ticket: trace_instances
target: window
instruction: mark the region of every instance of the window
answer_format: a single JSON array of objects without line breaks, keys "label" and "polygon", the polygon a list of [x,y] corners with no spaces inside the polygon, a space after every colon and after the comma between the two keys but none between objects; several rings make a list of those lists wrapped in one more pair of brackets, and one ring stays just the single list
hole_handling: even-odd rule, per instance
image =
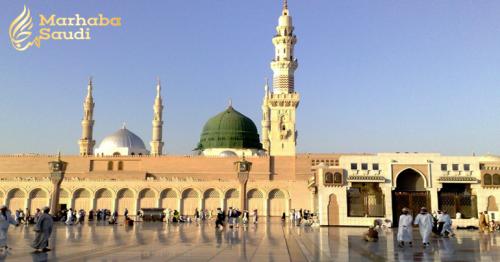
[{"label": "window", "polygon": [[120,161],[118,163],[118,170],[121,171],[123,170],[123,163],[124,162]]},{"label": "window", "polygon": [[492,181],[493,183],[492,182],[493,185],[500,186],[500,175],[498,174],[494,174],[493,177]]},{"label": "window", "polygon": [[452,170],[454,171],[458,171],[459,169],[459,165],[457,164],[452,164]]},{"label": "window", "polygon": [[334,183],[337,184],[342,184],[342,174],[337,172],[334,175]]},{"label": "window", "polygon": [[462,214],[462,218],[477,218],[477,199],[476,195],[473,195],[469,184],[461,184],[443,183],[443,187],[438,193],[438,208],[441,210],[446,210],[451,217],[454,218],[456,217],[456,213],[459,212]]},{"label": "window", "polygon": [[441,164],[441,171],[447,171],[448,169],[447,164]]},{"label": "window", "polygon": [[351,187],[347,192],[348,216],[351,217],[383,217],[385,213],[384,199],[384,195],[378,183],[365,183],[354,182]]},{"label": "window", "polygon": [[464,164],[464,171],[470,171],[470,164]]},{"label": "window", "polygon": [[362,163],[361,165],[361,169],[364,170],[368,170],[368,164],[366,163]]},{"label": "window", "polygon": [[328,184],[333,184],[334,182],[334,175],[331,173],[329,172],[325,174],[325,183]]},{"label": "window", "polygon": [[107,166],[107,170],[110,171],[114,170],[113,169],[113,162],[111,161],[109,161]]},{"label": "window", "polygon": [[483,184],[486,185],[492,185],[492,176],[489,174],[485,174],[483,180]]},{"label": "window", "polygon": [[374,170],[379,170],[379,164],[377,163],[376,163],[372,164],[373,171]]},{"label": "window", "polygon": [[355,163],[351,163],[351,170],[357,170],[357,164]]}]

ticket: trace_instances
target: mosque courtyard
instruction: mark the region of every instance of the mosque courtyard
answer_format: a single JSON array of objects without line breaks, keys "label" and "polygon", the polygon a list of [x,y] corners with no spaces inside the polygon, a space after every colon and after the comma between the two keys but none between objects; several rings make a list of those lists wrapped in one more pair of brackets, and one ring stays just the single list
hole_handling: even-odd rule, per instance
[{"label": "mosque courtyard", "polygon": [[498,233],[482,234],[477,231],[457,230],[455,238],[432,238],[431,247],[423,249],[419,244],[420,238],[417,230],[414,231],[415,243],[414,247],[397,248],[396,239],[396,228],[381,232],[379,242],[365,242],[361,237],[366,228],[356,227],[299,227],[281,224],[280,220],[273,220],[254,225],[220,231],[215,229],[212,222],[204,223],[168,224],[157,222],[140,222],[131,227],[121,224],[109,225],[86,222],[82,225],[67,226],[62,223],[56,223],[50,244],[52,250],[46,253],[34,253],[29,245],[34,237],[33,226],[20,226],[9,230],[9,246],[13,249],[0,257],[0,261],[162,261],[335,261],[500,261],[500,237]]}]

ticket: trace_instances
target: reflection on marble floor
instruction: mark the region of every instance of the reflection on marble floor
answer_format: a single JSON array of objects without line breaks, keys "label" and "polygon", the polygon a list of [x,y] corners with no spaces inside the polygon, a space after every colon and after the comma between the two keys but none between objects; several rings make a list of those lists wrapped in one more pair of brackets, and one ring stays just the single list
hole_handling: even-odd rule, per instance
[{"label": "reflection on marble floor", "polygon": [[1,256],[0,260],[11,261],[95,261],[136,261],[140,260],[163,261],[336,261],[500,261],[500,234],[481,234],[476,231],[458,230],[456,238],[432,238],[432,247],[424,249],[418,244],[420,239],[418,231],[414,231],[415,243],[414,247],[398,248],[396,242],[396,229],[382,233],[379,242],[369,243],[363,241],[361,236],[366,228],[329,227],[318,228],[283,226],[278,220],[251,226],[247,228],[231,229],[216,231],[212,223],[198,225],[194,223],[186,224],[169,225],[162,223],[137,223],[132,228],[121,225],[90,224],[71,226],[59,224],[55,227],[51,242],[52,251],[45,254],[33,254],[29,245],[34,237],[33,226],[25,227],[11,228],[9,232],[9,243],[12,249],[6,256]]}]

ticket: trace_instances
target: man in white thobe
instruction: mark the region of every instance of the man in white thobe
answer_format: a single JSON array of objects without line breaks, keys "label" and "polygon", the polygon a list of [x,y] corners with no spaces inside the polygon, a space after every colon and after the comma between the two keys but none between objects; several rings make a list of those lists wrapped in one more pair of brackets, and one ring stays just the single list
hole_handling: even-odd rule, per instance
[{"label": "man in white thobe", "polygon": [[433,224],[433,219],[432,215],[428,213],[426,208],[422,206],[420,214],[418,214],[415,218],[414,224],[419,226],[419,228],[420,234],[422,238],[423,246],[425,247],[430,245],[429,239],[432,232]]},{"label": "man in white thobe", "polygon": [[10,225],[10,224],[14,225],[18,225],[17,221],[13,218],[10,212],[4,204],[0,208],[0,250],[5,252],[8,248],[7,243],[7,232]]},{"label": "man in white thobe", "polygon": [[403,247],[406,241],[411,247],[412,245],[412,225],[413,219],[411,215],[410,216],[409,211],[407,208],[403,208],[402,213],[399,220],[398,229],[397,239],[399,243],[399,247]]},{"label": "man in white thobe", "polygon": [[73,209],[72,211],[71,207],[67,213],[66,222],[64,222],[68,225],[73,225]]}]

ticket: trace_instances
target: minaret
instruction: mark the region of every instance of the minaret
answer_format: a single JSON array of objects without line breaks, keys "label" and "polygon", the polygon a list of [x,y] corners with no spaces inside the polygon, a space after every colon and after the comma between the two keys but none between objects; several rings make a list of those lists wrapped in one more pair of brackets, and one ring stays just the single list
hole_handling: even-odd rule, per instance
[{"label": "minaret", "polygon": [[279,22],[276,28],[277,33],[272,40],[275,47],[275,56],[271,64],[271,68],[273,71],[273,92],[280,94],[284,93],[285,94],[294,92],[294,73],[298,66],[298,62],[294,55],[294,47],[297,42],[297,38],[294,34],[294,28],[292,22],[292,18],[289,14],[288,5],[286,0],[284,0],[283,8],[281,16],[279,18]]},{"label": "minaret", "polygon": [[92,92],[93,87],[92,78],[89,79],[87,90],[87,95],[83,104],[83,108],[84,112],[82,122],[81,121],[82,129],[82,134],[81,138],[78,143],[80,150],[80,155],[85,156],[92,155],[95,143],[93,139],[93,128],[94,122],[93,117],[94,103],[93,99]]},{"label": "minaret", "polygon": [[154,115],[152,123],[152,139],[150,143],[151,149],[151,155],[155,156],[162,155],[162,151],[164,143],[162,141],[162,129],[163,125],[162,116],[163,107],[161,95],[161,86],[159,78],[156,86],[157,92],[153,108],[154,112]]},{"label": "minaret", "polygon": [[266,77],[266,82],[264,87],[265,93],[262,106],[263,118],[261,123],[262,131],[262,140],[261,142],[263,146],[263,149],[267,151],[269,154],[270,148],[270,141],[269,137],[270,127],[271,122],[270,121],[270,113],[269,100],[270,92],[267,79]]},{"label": "minaret", "polygon": [[272,40],[275,47],[275,56],[270,65],[273,72],[273,89],[272,93],[266,93],[264,100],[267,104],[270,113],[269,154],[273,156],[294,156],[296,153],[296,140],[297,136],[296,125],[296,112],[300,99],[299,95],[294,88],[294,73],[298,66],[298,62],[294,55],[294,47],[297,42],[297,38],[294,34],[294,28],[292,22],[292,18],[289,14],[287,1],[285,0],[283,6],[282,12],[276,29],[277,33]]}]

